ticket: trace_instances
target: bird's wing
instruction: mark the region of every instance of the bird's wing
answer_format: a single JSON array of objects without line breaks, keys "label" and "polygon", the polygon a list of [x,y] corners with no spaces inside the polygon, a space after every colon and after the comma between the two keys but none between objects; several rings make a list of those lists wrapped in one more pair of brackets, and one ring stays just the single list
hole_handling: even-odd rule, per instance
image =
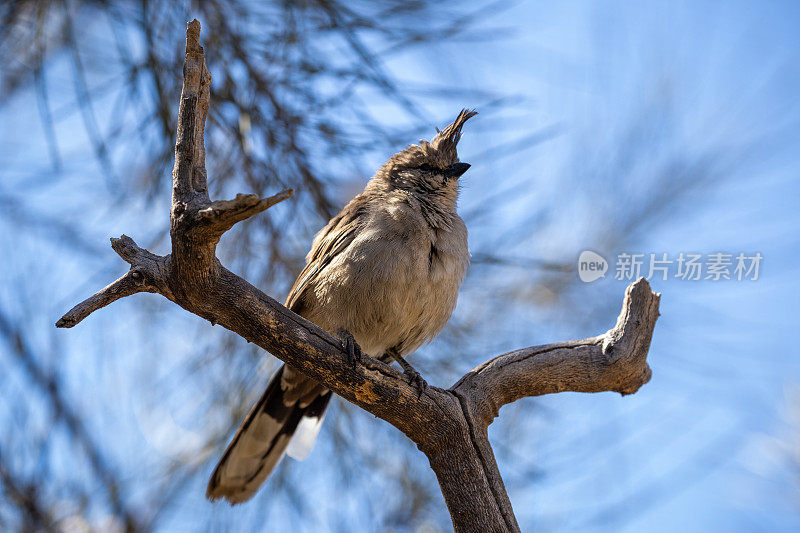
[{"label": "bird's wing", "polygon": [[307,290],[314,285],[321,271],[338,255],[352,243],[359,230],[367,211],[365,198],[360,194],[349,203],[316,235],[310,251],[307,257],[307,264],[299,275],[290,291],[285,303],[288,308],[297,313],[303,315],[304,295]]}]

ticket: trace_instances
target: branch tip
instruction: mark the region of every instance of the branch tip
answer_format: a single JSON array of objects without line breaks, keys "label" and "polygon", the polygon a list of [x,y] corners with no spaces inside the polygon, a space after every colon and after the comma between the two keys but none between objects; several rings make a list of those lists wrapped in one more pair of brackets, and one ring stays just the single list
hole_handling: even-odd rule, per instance
[{"label": "branch tip", "polygon": [[136,260],[140,258],[145,251],[139,247],[131,237],[123,234],[118,238],[110,238],[112,248],[119,256],[129,264],[133,265]]},{"label": "branch tip", "polygon": [[291,187],[284,190],[271,197],[273,199],[275,199],[274,203],[278,203],[289,198],[293,196],[294,191]]},{"label": "branch tip", "polygon": [[201,51],[202,49],[199,43],[199,38],[201,30],[201,23],[196,19],[194,19],[187,24],[186,41],[186,51]]},{"label": "branch tip", "polygon": [[76,325],[95,311],[102,308],[119,299],[140,292],[148,292],[152,290],[142,273],[137,270],[131,269],[124,275],[109,285],[75,306],[56,322],[56,327],[63,328],[70,328]]},{"label": "branch tip", "polygon": [[219,232],[225,232],[237,223],[264,211],[275,205],[293,196],[293,189],[286,189],[276,194],[264,199],[254,194],[238,194],[233,200],[224,200],[211,202],[197,212],[199,218],[211,221],[212,226]]},{"label": "branch tip", "polygon": [[71,320],[70,319],[70,318],[65,315],[60,318],[54,325],[58,328],[69,328],[73,327],[76,323]]}]

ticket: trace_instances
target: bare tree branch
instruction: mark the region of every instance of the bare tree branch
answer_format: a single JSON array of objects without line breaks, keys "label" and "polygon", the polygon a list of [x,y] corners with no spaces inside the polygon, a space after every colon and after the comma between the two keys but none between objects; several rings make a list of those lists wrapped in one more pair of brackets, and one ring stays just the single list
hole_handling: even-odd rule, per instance
[{"label": "bare tree branch", "polygon": [[450,390],[431,387],[421,393],[403,374],[381,362],[365,356],[363,364],[354,365],[338,339],[275,301],[245,280],[226,270],[215,256],[220,234],[240,221],[290,196],[290,190],[260,201],[256,195],[238,196],[235,200],[211,202],[208,191],[203,132],[208,109],[211,80],[199,42],[200,24],[195,20],[188,24],[184,71],[175,154],[171,216],[172,254],[160,257],[140,248],[127,236],[111,242],[115,250],[132,265],[129,274],[77,306],[56,323],[60,327],[71,327],[90,313],[127,294],[144,291],[157,292],[191,312],[219,324],[263,348],[341,396],[401,430],[426,454],[438,479],[456,531],[515,531],[519,529],[487,436],[487,428],[501,406],[522,397],[566,390],[634,392],[651,377],[645,358],[658,312],[658,298],[643,278],[629,287],[616,327],[604,335],[590,339],[525,349],[497,357],[468,374]]},{"label": "bare tree branch", "polygon": [[148,291],[148,287],[144,284],[144,278],[138,271],[130,270],[127,273],[86,300],[77,305],[63,316],[56,324],[57,327],[71,327],[80,322],[90,314],[96,310],[106,306],[118,299],[143,291],[154,292],[154,289]]},{"label": "bare tree branch", "polygon": [[231,228],[237,223],[262,212],[276,204],[291,197],[293,193],[293,189],[287,189],[268,198],[260,199],[258,195],[250,194],[246,195],[238,194],[234,200],[218,201],[213,201],[206,207],[198,211],[199,215],[207,220],[218,229],[221,234]]},{"label": "bare tree branch", "polygon": [[156,286],[156,281],[164,278],[160,270],[163,266],[162,258],[140,247],[129,236],[123,235],[119,239],[111,238],[112,248],[127,262],[133,266],[126,274],[71,309],[56,323],[56,327],[72,327],[81,321],[93,312],[123,297],[142,292],[159,292],[169,298],[169,290],[166,285]]},{"label": "bare tree branch", "polygon": [[651,372],[646,359],[654,326],[659,314],[660,295],[652,292],[648,283],[643,277],[627,287],[621,311],[614,328],[602,335],[586,339],[525,348],[495,357],[465,375],[452,389],[455,393],[467,395],[474,404],[481,406],[480,418],[487,425],[496,417],[501,407],[524,397],[568,391],[581,392],[615,391],[624,395],[633,393],[650,380]]}]

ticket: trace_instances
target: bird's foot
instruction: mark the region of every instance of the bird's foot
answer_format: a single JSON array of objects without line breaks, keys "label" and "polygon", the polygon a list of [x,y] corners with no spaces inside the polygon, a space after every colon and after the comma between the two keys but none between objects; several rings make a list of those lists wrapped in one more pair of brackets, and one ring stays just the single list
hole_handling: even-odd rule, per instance
[{"label": "bird's foot", "polygon": [[409,365],[408,367],[403,369],[404,375],[408,378],[410,383],[417,389],[419,398],[422,395],[428,387],[428,384],[418,371]]},{"label": "bird's foot", "polygon": [[401,365],[404,374],[412,385],[417,389],[419,398],[428,387],[427,383],[418,371],[417,371],[395,350],[393,349],[388,351],[389,355],[397,361]]},{"label": "bird's foot", "polygon": [[343,349],[347,352],[349,360],[354,368],[362,362],[362,352],[360,347],[355,340],[352,334],[344,328],[340,328],[335,334],[341,339]]}]

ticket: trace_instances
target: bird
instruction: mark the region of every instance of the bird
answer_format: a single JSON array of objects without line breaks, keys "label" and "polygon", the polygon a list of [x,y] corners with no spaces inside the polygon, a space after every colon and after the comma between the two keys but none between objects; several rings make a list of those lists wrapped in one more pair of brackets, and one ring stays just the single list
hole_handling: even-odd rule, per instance
[{"label": "bird", "polygon": [[[478,112],[463,108],[454,120],[429,141],[421,140],[392,155],[373,175],[362,192],[353,198],[314,238],[304,266],[291,289],[284,306],[340,338],[347,353],[357,361],[364,353],[386,362],[397,361],[412,384],[422,393],[428,385],[404,357],[433,339],[446,325],[457,303],[458,293],[469,264],[466,224],[456,211],[461,177],[471,166],[458,160],[457,147],[465,122]],[[213,472],[205,494],[212,501],[223,498],[233,505],[251,499],[285,453],[300,460],[310,452],[333,393],[289,365],[284,365],[274,374],[265,391],[244,419]]]}]

